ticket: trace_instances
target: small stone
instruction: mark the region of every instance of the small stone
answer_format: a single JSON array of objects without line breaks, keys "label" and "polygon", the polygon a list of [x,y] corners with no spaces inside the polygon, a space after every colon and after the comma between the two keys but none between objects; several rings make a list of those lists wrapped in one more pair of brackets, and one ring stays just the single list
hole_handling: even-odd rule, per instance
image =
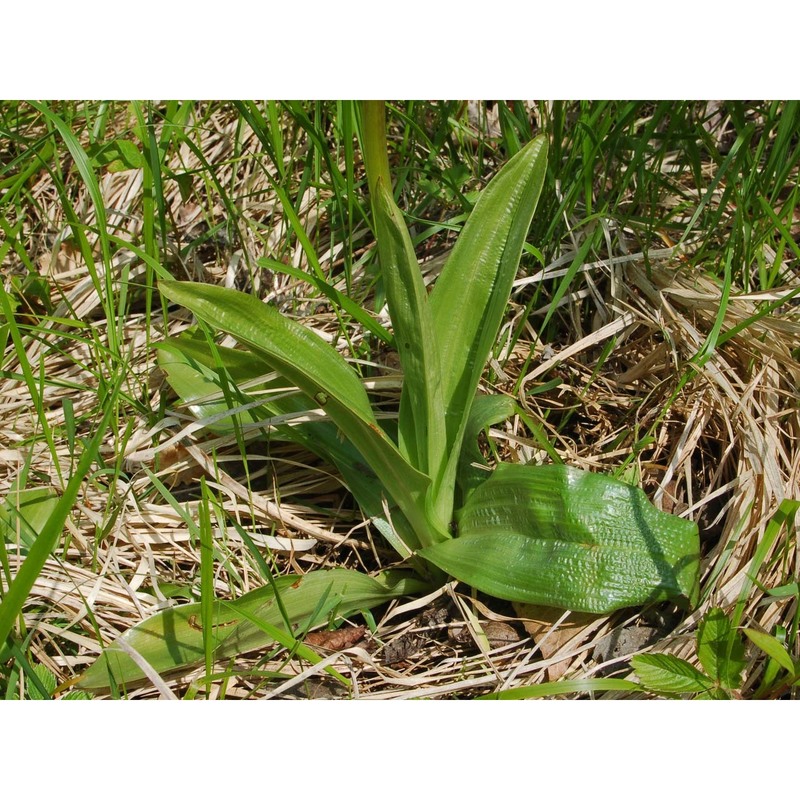
[{"label": "small stone", "polygon": [[[598,664],[620,658],[643,649],[656,641],[663,636],[663,630],[657,627],[643,626],[632,626],[614,632],[603,639],[593,650],[593,657]],[[626,670],[626,666],[622,664],[613,664],[597,673],[605,676]]]}]

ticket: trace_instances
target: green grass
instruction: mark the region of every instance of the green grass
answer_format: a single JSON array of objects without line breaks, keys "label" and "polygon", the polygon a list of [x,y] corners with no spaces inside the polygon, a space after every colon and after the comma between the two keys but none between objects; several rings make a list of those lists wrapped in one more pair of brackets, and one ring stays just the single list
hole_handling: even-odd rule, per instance
[{"label": "green grass", "polygon": [[[0,382],[0,453],[0,501],[13,504],[14,489],[52,488],[64,501],[29,551],[16,529],[0,535],[3,641],[0,682],[3,697],[47,690],[40,666],[67,684],[93,660],[99,646],[156,609],[168,589],[197,600],[234,598],[275,578],[333,565],[373,571],[394,558],[362,522],[332,470],[265,432],[235,424],[194,432],[217,474],[206,473],[205,494],[180,442],[147,456],[195,418],[190,409],[175,408],[150,346],[187,325],[188,317],[167,306],[154,288],[158,279],[200,280],[251,291],[326,334],[357,367],[387,416],[395,415],[398,395],[389,351],[384,289],[376,267],[357,108],[350,102],[114,102],[0,103]],[[761,603],[796,574],[797,544],[793,523],[782,527],[766,553],[756,544],[785,497],[797,499],[798,350],[800,110],[797,102],[623,102],[496,103],[490,129],[471,124],[466,102],[390,102],[390,164],[396,201],[405,214],[424,272],[448,251],[486,181],[527,142],[543,131],[550,141],[549,171],[485,389],[516,396],[521,412],[507,425],[489,429],[484,454],[570,463],[627,476],[700,523],[705,556],[702,595],[709,608],[725,596],[735,623],[779,636],[797,660],[797,613],[788,602]],[[632,309],[638,323],[589,345],[526,382],[532,371]],[[43,570],[59,570],[85,601],[83,614],[45,594]],[[240,670],[264,673],[264,693],[279,688],[293,659],[242,662]],[[464,693],[539,692],[540,673],[523,671],[513,685],[487,684]],[[237,665],[206,664],[203,695],[215,681],[237,696]],[[756,693],[770,667],[762,653],[743,678],[743,695]],[[308,550],[267,549],[264,536],[316,540]],[[760,570],[747,574],[747,596],[724,593],[756,553]],[[616,380],[654,353],[652,372],[627,384]],[[221,381],[217,390],[226,404],[241,402],[235,385]],[[84,571],[102,578],[102,592],[92,597]],[[389,694],[378,673],[364,690]],[[248,501],[232,494],[232,484],[254,494]],[[213,562],[200,557],[212,533]],[[682,622],[692,633],[702,616],[693,615]],[[578,666],[570,680],[591,680]],[[433,680],[417,665],[421,687]],[[661,255],[672,244],[680,246],[670,260]]]}]

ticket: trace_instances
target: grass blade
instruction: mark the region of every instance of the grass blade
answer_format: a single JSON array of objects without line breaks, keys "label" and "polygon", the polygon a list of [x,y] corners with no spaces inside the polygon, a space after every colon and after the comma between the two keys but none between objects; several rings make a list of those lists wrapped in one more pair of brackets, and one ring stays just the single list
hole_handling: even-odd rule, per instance
[{"label": "grass blade", "polygon": [[210,676],[213,668],[213,637],[214,571],[214,548],[209,507],[211,498],[206,483],[205,476],[201,476],[201,498],[198,509],[199,515],[200,561],[200,581],[201,587],[200,618],[202,622],[204,657],[206,677]]},{"label": "grass blade", "polygon": [[492,693],[475,698],[481,700],[514,700],[552,697],[565,694],[602,692],[611,691],[641,691],[640,685],[628,680],[616,678],[589,678],[585,679],[565,680],[528,686],[523,686]]},{"label": "grass blade", "polygon": [[795,663],[787,651],[785,646],[775,637],[764,632],[752,629],[744,629],[744,633],[750,641],[754,644],[781,667],[787,671],[792,678],[797,677],[800,673],[799,664]]},{"label": "grass blade", "polygon": [[84,239],[82,248],[88,268],[98,293],[103,300],[103,305],[108,323],[109,348],[113,354],[118,353],[122,332],[116,327],[124,317],[124,308],[115,309],[113,305],[114,297],[111,264],[111,254],[105,204],[98,180],[87,154],[67,123],[44,103],[31,101],[31,105],[52,123],[65,143],[86,186],[94,206],[104,269],[103,273],[105,293],[101,289],[100,280],[93,262],[88,244]]},{"label": "grass blade", "polygon": [[120,388],[118,383],[111,394],[106,400],[106,409],[95,434],[86,447],[64,489],[63,493],[43,528],[30,548],[26,557],[0,604],[0,643],[4,642],[12,630],[14,623],[47,559],[49,558],[63,531],[66,520],[74,505],[83,482],[98,454],[100,446],[106,433],[113,414],[116,409],[116,399]]}]

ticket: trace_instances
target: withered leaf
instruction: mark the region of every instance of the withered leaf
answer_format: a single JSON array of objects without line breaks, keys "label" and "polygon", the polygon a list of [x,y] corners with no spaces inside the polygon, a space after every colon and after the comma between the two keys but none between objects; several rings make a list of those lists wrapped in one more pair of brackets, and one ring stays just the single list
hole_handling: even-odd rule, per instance
[{"label": "withered leaf", "polygon": [[364,637],[366,630],[366,626],[362,625],[353,627],[344,627],[338,630],[327,630],[310,632],[305,638],[305,643],[312,646],[332,651],[337,651],[346,649],[353,646],[357,643]]},{"label": "withered leaf", "polygon": [[[544,658],[550,658],[567,643],[574,640],[576,647],[580,642],[589,626],[600,618],[595,615],[579,612],[573,612],[553,631],[553,627],[564,614],[564,610],[526,604],[515,604],[515,609],[522,619],[526,630],[538,645]],[[548,667],[548,680],[553,681],[558,680],[569,667],[569,659],[563,660]]]}]

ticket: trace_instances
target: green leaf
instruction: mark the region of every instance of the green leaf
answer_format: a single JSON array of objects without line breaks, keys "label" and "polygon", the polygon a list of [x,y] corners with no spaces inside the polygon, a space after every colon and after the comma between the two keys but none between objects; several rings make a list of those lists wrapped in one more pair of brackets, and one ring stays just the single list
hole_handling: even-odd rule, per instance
[{"label": "green leaf", "polygon": [[320,277],[301,270],[268,257],[262,257],[256,261],[257,265],[282,273],[311,284],[336,305],[347,313],[367,330],[387,344],[393,343],[393,337],[379,322],[353,300]]},{"label": "green leaf", "polygon": [[404,374],[404,383],[399,414],[399,442],[401,451],[417,469],[431,477],[434,497],[440,500],[436,509],[442,521],[449,521],[452,514],[453,492],[438,494],[448,456],[445,426],[441,371],[426,290],[408,231],[391,194],[382,179],[377,178],[373,202],[380,259],[389,310],[393,325],[396,344]]},{"label": "green leaf", "polygon": [[103,439],[107,432],[110,421],[116,409],[116,401],[124,375],[120,375],[119,380],[105,400],[105,410],[95,433],[89,441],[65,487],[61,496],[53,508],[0,603],[0,647],[12,629],[16,618],[22,609],[40,572],[59,540],[64,528],[66,520],[74,505],[84,481],[96,459]]},{"label": "green leaf", "polygon": [[[212,430],[228,433],[234,430],[234,422],[240,427],[257,422],[273,423],[273,418],[305,412],[318,406],[281,378],[277,378],[263,359],[250,352],[214,345],[214,354],[206,340],[185,334],[156,344],[159,366],[182,403],[188,407],[198,420],[203,420]],[[274,428],[277,439],[296,440],[291,427],[278,423]],[[242,410],[237,412],[236,402],[241,402]],[[239,388],[247,384],[247,394]]]},{"label": "green leaf", "polygon": [[695,524],[655,510],[641,490],[603,475],[589,473],[561,465],[533,466],[503,464],[471,495],[458,516],[458,537],[418,552],[452,576],[484,592],[503,599],[602,614],[625,607],[684,597],[695,603],[698,591],[699,539]]},{"label": "green leaf", "polygon": [[[264,632],[269,640],[273,640],[294,654],[312,664],[318,664],[323,659],[312,648],[304,644],[293,635],[240,607],[237,612],[244,620],[251,623]],[[351,682],[330,666],[324,670],[346,686],[350,686]],[[324,604],[325,597],[320,602]]]},{"label": "green leaf", "polygon": [[33,668],[42,686],[47,691],[44,695],[32,682],[28,682],[27,693],[30,700],[48,700],[52,698],[55,692],[57,684],[56,676],[45,666],[41,664],[37,664]]},{"label": "green leaf", "polygon": [[[255,420],[270,428],[270,438],[296,442],[337,468],[365,516],[373,521],[390,544],[405,559],[418,544],[416,535],[402,512],[395,503],[387,501],[386,490],[378,477],[350,441],[340,435],[335,425],[323,419],[297,424],[281,424],[280,419],[301,413],[317,406],[305,396],[296,391],[282,393],[245,412],[230,414],[229,404],[223,400],[222,379],[214,364],[220,364],[242,403],[247,405],[255,399],[249,394],[243,394],[234,384],[247,381],[250,385],[248,392],[260,393],[268,389],[288,388],[284,379],[266,381],[264,360],[249,352],[215,345],[215,355],[206,339],[184,334],[177,338],[169,339],[157,345],[159,366],[163,369],[172,388],[198,419],[203,420],[214,430],[230,432],[235,418],[239,425],[251,424]],[[225,415],[212,422],[216,415]]]},{"label": "green leaf", "polygon": [[192,194],[194,183],[193,175],[190,173],[174,173],[169,176],[176,181],[178,186],[182,202],[187,203],[190,199]]},{"label": "green leaf", "polygon": [[712,608],[704,616],[698,628],[697,637],[697,646],[698,658],[708,675],[726,689],[738,689],[742,682],[741,674],[746,665],[745,653],[743,644],[733,628],[729,619],[722,609]]},{"label": "green leaf", "polygon": [[[281,603],[291,624],[301,626],[304,630],[327,623],[329,614],[345,617],[361,610],[374,607],[393,598],[428,589],[427,584],[401,574],[387,574],[374,578],[352,570],[339,568],[312,572],[304,576],[282,576],[275,579],[273,585],[280,594],[280,604],[271,585],[250,592],[231,602],[215,602],[212,613],[215,623],[213,634],[215,659],[227,658],[262,647],[275,641],[264,629],[273,626],[285,630]],[[136,651],[160,674],[186,669],[203,663],[204,655],[200,602],[163,610],[122,634],[120,640]],[[112,643],[83,675],[77,685],[83,689],[96,692],[108,690],[113,683],[120,687],[130,686],[146,679],[144,673],[123,648]]]},{"label": "green leaf", "polygon": [[542,188],[546,172],[547,141],[540,135],[508,161],[483,191],[463,228],[430,296],[430,304],[442,375],[442,389],[446,412],[447,444],[452,455],[448,474],[454,483],[460,448],[469,411],[489,355],[495,344],[517,272],[523,247]]},{"label": "green leaf", "polygon": [[783,599],[783,598],[790,597],[800,598],[800,583],[794,581],[783,585],[766,589],[766,593],[771,597]]},{"label": "green leaf", "polygon": [[366,168],[370,195],[375,196],[378,180],[382,180],[388,188],[391,184],[390,167],[388,158],[385,114],[385,101],[362,101],[361,106],[361,112],[363,133],[361,143],[364,163]]},{"label": "green leaf", "polygon": [[768,523],[749,564],[745,579],[742,583],[738,599],[732,614],[732,622],[733,626],[739,626],[754,584],[759,571],[782,531],[785,527],[788,535],[794,535],[795,518],[800,507],[800,500],[784,498]]},{"label": "green leaf", "polygon": [[577,693],[584,694],[611,691],[640,691],[640,685],[628,680],[615,678],[590,678],[586,679],[564,680],[514,688],[492,693],[475,698],[481,700],[512,700],[551,697],[560,695]]},{"label": "green leaf", "polygon": [[[170,300],[186,307],[197,317],[216,329],[230,334],[263,358],[271,366],[311,397],[323,394],[328,395],[325,408],[329,415],[341,417],[350,425],[353,417],[363,422],[374,423],[374,417],[367,395],[356,375],[339,354],[309,329],[284,317],[275,309],[250,295],[214,285],[188,282],[159,281],[159,290]],[[339,407],[346,406],[346,411]]]},{"label": "green leaf", "polygon": [[109,172],[118,172],[130,169],[138,169],[144,167],[144,158],[136,145],[132,141],[118,138],[104,144],[93,144],[86,151],[91,163],[94,168],[106,167]]},{"label": "green leaf", "polygon": [[755,645],[787,671],[791,677],[796,677],[800,672],[798,665],[791,657],[784,646],[777,638],[766,633],[752,629],[744,629],[744,633]]},{"label": "green leaf", "polygon": [[433,523],[426,512],[426,501],[430,480],[407,462],[374,417],[367,395],[355,373],[337,352],[311,331],[281,315],[278,311],[247,294],[216,286],[183,282],[163,281],[158,285],[166,297],[187,307],[200,319],[215,328],[230,334],[263,358],[275,370],[324,408],[327,415],[351,441],[375,473],[380,476],[388,496],[395,501],[411,524],[420,542],[424,544],[447,538],[447,533]]},{"label": "green leaf", "polygon": [[714,688],[714,682],[708,677],[684,660],[668,654],[640,654],[632,657],[631,664],[635,673],[645,688],[655,693],[674,694],[698,693],[711,692]]},{"label": "green leaf", "polygon": [[101,277],[96,268],[92,249],[75,213],[70,206],[68,197],[62,192],[62,204],[67,212],[66,217],[72,226],[73,233],[79,245],[95,289],[103,301],[103,307],[108,325],[106,329],[111,353],[119,355],[119,342],[121,335],[121,320],[125,317],[123,304],[116,308],[112,304],[116,296],[122,304],[125,292],[114,292],[112,280],[111,253],[105,201],[96,175],[85,151],[69,124],[43,102],[30,101],[31,105],[35,108],[55,127],[68,149],[76,167],[84,182],[94,207],[102,261],[105,267],[102,285]]},{"label": "green leaf", "polygon": [[52,487],[33,487],[25,489],[19,489],[12,487],[9,491],[5,502],[0,508],[0,534],[9,542],[16,543],[18,535],[21,543],[30,548],[45,526],[58,502],[58,495]]},{"label": "green leaf", "polygon": [[481,484],[489,478],[491,474],[478,444],[478,436],[485,428],[508,419],[516,410],[516,403],[512,398],[505,395],[478,395],[473,402],[466,427],[460,456],[458,474],[458,483],[464,501]]}]

